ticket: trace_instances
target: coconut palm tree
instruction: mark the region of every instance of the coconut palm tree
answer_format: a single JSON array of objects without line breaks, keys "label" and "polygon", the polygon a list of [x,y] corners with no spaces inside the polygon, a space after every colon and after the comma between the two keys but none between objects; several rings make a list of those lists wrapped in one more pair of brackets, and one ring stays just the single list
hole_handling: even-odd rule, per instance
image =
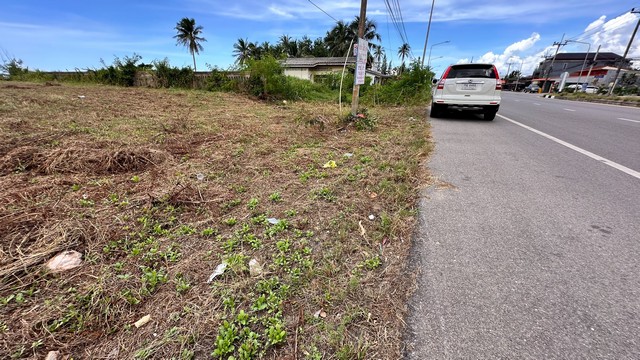
[{"label": "coconut palm tree", "polygon": [[404,61],[407,56],[409,56],[410,52],[411,49],[409,44],[405,43],[400,46],[398,51],[398,55],[401,59],[401,62],[400,73],[402,73],[402,69],[406,66],[405,65]]},{"label": "coconut palm tree", "polygon": [[383,54],[384,56],[384,51],[381,45],[376,45],[374,49],[373,55],[376,61],[377,70],[380,71],[381,61]]},{"label": "coconut palm tree", "polygon": [[252,48],[252,44],[246,39],[239,38],[233,46],[233,53],[236,58],[236,64],[243,65],[251,56]]},{"label": "coconut palm tree", "polygon": [[196,65],[195,54],[199,54],[199,52],[204,50],[200,42],[206,42],[206,39],[200,36],[202,33],[203,27],[195,24],[195,20],[192,18],[188,18],[184,17],[178,22],[175,28],[177,34],[173,37],[177,40],[177,45],[182,45],[188,48],[193,58],[194,67],[194,71],[196,71]]},{"label": "coconut palm tree", "polygon": [[[337,22],[335,26],[329,31],[325,37],[325,42],[329,50],[330,56],[344,56],[352,40],[357,41],[359,21],[359,16],[356,16],[353,21],[348,24],[342,21]],[[377,45],[373,42],[382,40],[380,36],[376,31],[376,24],[373,20],[366,19],[365,22],[363,38],[369,42],[369,49],[374,49]]]},{"label": "coconut palm tree", "polygon": [[349,45],[354,38],[353,34],[350,34],[349,27],[344,21],[340,20],[336,24],[330,31],[328,31],[324,39],[330,56],[344,56],[349,49]]}]

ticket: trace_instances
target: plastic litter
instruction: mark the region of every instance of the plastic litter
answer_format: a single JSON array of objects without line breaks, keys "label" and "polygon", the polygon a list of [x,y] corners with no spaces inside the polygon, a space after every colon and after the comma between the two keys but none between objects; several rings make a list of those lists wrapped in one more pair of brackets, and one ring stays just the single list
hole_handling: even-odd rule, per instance
[{"label": "plastic litter", "polygon": [[209,283],[215,279],[215,277],[216,277],[223,274],[227,267],[227,263],[223,262],[217,266],[215,270],[210,276],[207,281],[207,283]]},{"label": "plastic litter", "polygon": [[45,356],[45,360],[57,360],[60,353],[59,351],[49,351],[46,357]]},{"label": "plastic litter", "polygon": [[349,158],[353,157],[355,155],[352,153],[346,153],[342,156]]},{"label": "plastic litter", "polygon": [[205,177],[204,174],[200,173],[196,174],[196,177],[198,181],[203,181]]},{"label": "plastic litter", "polygon": [[256,277],[254,276],[259,276],[263,273],[263,269],[262,267],[256,259],[251,259],[249,262],[249,267],[250,275]]},{"label": "plastic litter", "polygon": [[279,223],[280,221],[279,219],[275,218],[267,218],[267,222],[270,224],[275,225]]},{"label": "plastic litter", "polygon": [[333,160],[331,160],[329,161],[323,165],[323,168],[333,168],[337,167],[337,165],[335,161]]},{"label": "plastic litter", "polygon": [[368,216],[369,220],[374,220],[375,218],[376,217],[372,214],[371,214]]},{"label": "plastic litter", "polygon": [[134,323],[134,326],[137,328],[141,328],[139,327],[143,326],[151,320],[151,316],[150,315],[146,315],[144,316]]},{"label": "plastic litter", "polygon": [[82,254],[78,252],[73,250],[69,250],[58,254],[47,262],[46,266],[50,271],[55,272],[59,272],[72,269],[77,267],[81,265],[82,261]]}]

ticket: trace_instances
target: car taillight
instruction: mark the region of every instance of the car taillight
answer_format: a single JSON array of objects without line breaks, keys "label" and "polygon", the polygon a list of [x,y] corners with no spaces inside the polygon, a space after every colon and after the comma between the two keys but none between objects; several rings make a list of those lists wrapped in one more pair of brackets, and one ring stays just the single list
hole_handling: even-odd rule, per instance
[{"label": "car taillight", "polygon": [[496,80],[496,85],[495,90],[501,90],[502,88],[502,82],[499,75],[497,68],[494,65],[493,69],[495,74]]},{"label": "car taillight", "polygon": [[444,72],[442,77],[438,83],[437,85],[437,89],[440,90],[444,89],[444,84],[447,77],[451,69],[451,67],[448,67],[445,72]]}]

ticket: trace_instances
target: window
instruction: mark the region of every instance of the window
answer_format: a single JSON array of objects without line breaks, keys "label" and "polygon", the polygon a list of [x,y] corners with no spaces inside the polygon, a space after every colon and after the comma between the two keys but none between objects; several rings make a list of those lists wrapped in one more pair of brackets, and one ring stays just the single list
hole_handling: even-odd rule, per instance
[{"label": "window", "polygon": [[562,69],[565,70],[567,69],[568,64],[567,63],[563,63],[563,65]]}]

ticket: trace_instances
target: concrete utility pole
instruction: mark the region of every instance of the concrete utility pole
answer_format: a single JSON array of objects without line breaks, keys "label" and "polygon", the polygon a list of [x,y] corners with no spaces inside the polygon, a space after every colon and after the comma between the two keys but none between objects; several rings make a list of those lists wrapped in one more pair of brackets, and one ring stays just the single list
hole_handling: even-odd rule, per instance
[{"label": "concrete utility pole", "polygon": [[520,70],[519,68],[518,76],[516,80],[515,87],[515,91],[519,90],[518,89],[519,81],[521,77],[522,73],[523,63],[524,65],[524,58],[521,63]]},{"label": "concrete utility pole", "polygon": [[[358,39],[363,38],[364,36],[364,31],[366,19],[366,14],[367,0],[361,0],[361,5],[359,22],[358,33]],[[358,105],[359,99],[359,85],[355,84],[355,73],[354,75],[354,84],[352,96],[352,105],[351,114],[355,116],[357,112]],[[364,51],[368,52],[368,49],[358,49],[359,52]]]},{"label": "concrete utility pole", "polygon": [[[563,35],[560,42],[555,42],[554,41],[553,46],[557,46],[556,50],[554,54],[553,58],[548,71],[547,70],[547,74],[543,88],[546,87],[548,80],[549,82],[550,72],[552,71],[554,62],[559,51],[560,46],[562,46],[566,45],[566,42],[564,42],[563,43],[565,34],[563,34]],[[549,86],[549,92],[551,92],[551,86]]]},{"label": "concrete utility pole", "polygon": [[[618,81],[618,77],[622,67],[633,41],[636,34],[639,26],[640,26],[640,18],[639,18],[637,23],[632,34],[627,47],[620,61],[619,65],[614,76],[613,85],[609,91],[608,95],[612,95],[613,91],[616,86]],[[631,11],[632,14],[636,14],[640,13],[640,10],[635,10],[635,8],[632,8]]]},{"label": "concrete utility pole", "polygon": [[428,28],[427,30],[425,42],[423,50],[422,58],[421,67],[424,67],[424,60],[428,43],[429,33],[430,33],[430,29],[432,18],[435,2],[435,0],[432,0],[432,4],[431,8],[430,13],[428,24]]},{"label": "concrete utility pole", "polygon": [[591,74],[591,72],[597,60],[598,55],[601,47],[601,45],[599,45],[596,52],[589,69],[587,74],[586,79],[587,85],[589,82],[589,77]]}]

